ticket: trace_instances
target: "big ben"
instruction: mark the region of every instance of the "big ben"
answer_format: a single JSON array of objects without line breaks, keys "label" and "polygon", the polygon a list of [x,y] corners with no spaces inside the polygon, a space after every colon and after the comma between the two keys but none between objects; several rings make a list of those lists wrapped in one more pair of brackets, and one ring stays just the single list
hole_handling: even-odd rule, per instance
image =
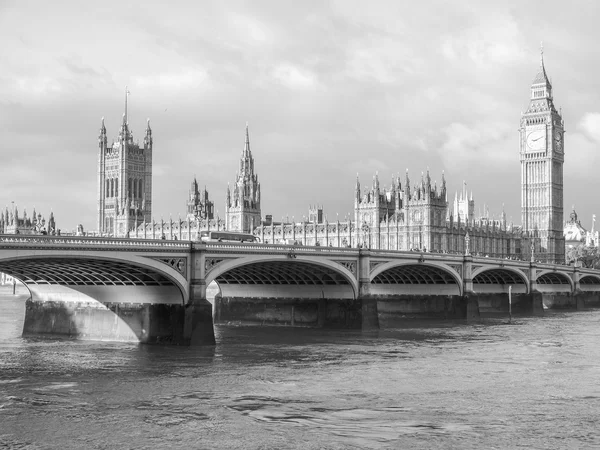
[{"label": "big ben", "polygon": [[542,51],[539,70],[532,84],[530,101],[527,111],[522,114],[519,132],[520,140],[522,225],[523,225],[525,248],[523,252],[531,252],[534,260],[551,263],[563,263],[565,259],[565,247],[563,233],[563,175],[564,153],[564,121],[554,105],[551,84],[545,70]]}]

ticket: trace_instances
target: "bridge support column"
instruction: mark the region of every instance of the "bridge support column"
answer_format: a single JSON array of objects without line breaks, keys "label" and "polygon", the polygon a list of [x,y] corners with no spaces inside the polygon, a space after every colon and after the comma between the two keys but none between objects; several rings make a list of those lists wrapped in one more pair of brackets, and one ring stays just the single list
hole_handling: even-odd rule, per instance
[{"label": "bridge support column", "polygon": [[463,263],[463,298],[462,304],[464,305],[465,311],[464,318],[468,320],[480,320],[480,306],[478,298],[473,289],[472,270],[472,262],[473,258],[470,254],[464,256]]},{"label": "bridge support column", "polygon": [[370,251],[366,251],[360,250],[359,254],[358,267],[359,294],[357,299],[361,305],[361,328],[364,330],[372,330],[380,328],[379,321],[378,303],[377,298],[372,297],[370,290],[371,286],[370,279]]},{"label": "bridge support column", "polygon": [[212,310],[212,306],[206,298],[206,285],[204,281],[200,281],[194,280],[190,285],[188,302],[185,307],[185,321],[183,333],[183,344],[192,346],[207,345],[215,345],[215,341]]}]

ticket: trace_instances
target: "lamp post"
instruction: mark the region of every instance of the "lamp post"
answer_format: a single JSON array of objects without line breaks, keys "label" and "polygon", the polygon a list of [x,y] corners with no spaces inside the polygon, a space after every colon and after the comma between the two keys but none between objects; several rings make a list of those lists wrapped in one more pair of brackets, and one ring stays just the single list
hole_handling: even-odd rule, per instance
[{"label": "lamp post", "polygon": [[41,214],[42,213],[38,214],[37,219],[34,218],[34,223],[33,223],[35,234],[44,234],[45,229],[44,231],[45,224],[46,222],[44,218],[42,218]]},{"label": "lamp post", "polygon": [[[369,250],[370,248],[370,229],[369,225],[365,222],[364,222],[361,228],[363,233],[363,245],[366,245]],[[368,243],[367,240],[367,235],[368,237]]]}]

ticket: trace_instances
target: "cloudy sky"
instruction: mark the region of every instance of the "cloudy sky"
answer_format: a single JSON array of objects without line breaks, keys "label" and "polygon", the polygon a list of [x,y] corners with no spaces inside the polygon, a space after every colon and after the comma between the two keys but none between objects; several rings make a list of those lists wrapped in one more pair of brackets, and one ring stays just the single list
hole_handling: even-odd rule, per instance
[{"label": "cloudy sky", "polygon": [[586,229],[591,227],[591,215],[600,213],[598,172],[600,136],[600,69],[598,48],[600,8],[595,1],[490,1],[482,2],[412,1],[180,1],[0,1],[0,134],[2,141],[0,202],[56,213],[59,228],[70,230],[81,222],[87,230],[96,228],[98,131],[103,116],[110,136],[116,138],[123,111],[125,85],[130,86],[129,120],[135,138],[142,140],[146,120],[149,116],[154,134],[154,217],[184,214],[190,181],[196,176],[208,189],[222,217],[227,183],[233,182],[244,141],[244,124],[249,121],[251,146],[261,184],[263,214],[301,218],[310,204],[321,203],[330,220],[352,211],[356,173],[366,186],[378,170],[382,185],[389,185],[393,175],[408,171],[415,180],[428,168],[438,182],[444,169],[451,195],[466,181],[479,207],[488,204],[491,215],[500,213],[503,203],[509,218],[520,224],[520,169],[517,131],[521,113],[527,108],[530,86],[539,66],[539,45],[543,40],[546,68],[553,82],[555,102],[562,109],[565,122],[565,218],[574,204]]}]

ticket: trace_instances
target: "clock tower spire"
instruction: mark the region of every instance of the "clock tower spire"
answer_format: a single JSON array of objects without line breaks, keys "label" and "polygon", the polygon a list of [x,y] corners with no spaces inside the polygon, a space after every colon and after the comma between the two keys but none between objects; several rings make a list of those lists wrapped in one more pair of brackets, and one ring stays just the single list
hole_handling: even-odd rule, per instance
[{"label": "clock tower spire", "polygon": [[564,153],[564,121],[554,105],[551,84],[545,69],[543,57],[543,47],[541,47],[540,68],[532,83],[530,101],[527,111],[522,114],[519,132],[520,140],[522,226],[527,244],[524,248],[534,247],[535,259],[545,262],[558,263],[564,262],[565,254],[563,231],[563,175]]}]

